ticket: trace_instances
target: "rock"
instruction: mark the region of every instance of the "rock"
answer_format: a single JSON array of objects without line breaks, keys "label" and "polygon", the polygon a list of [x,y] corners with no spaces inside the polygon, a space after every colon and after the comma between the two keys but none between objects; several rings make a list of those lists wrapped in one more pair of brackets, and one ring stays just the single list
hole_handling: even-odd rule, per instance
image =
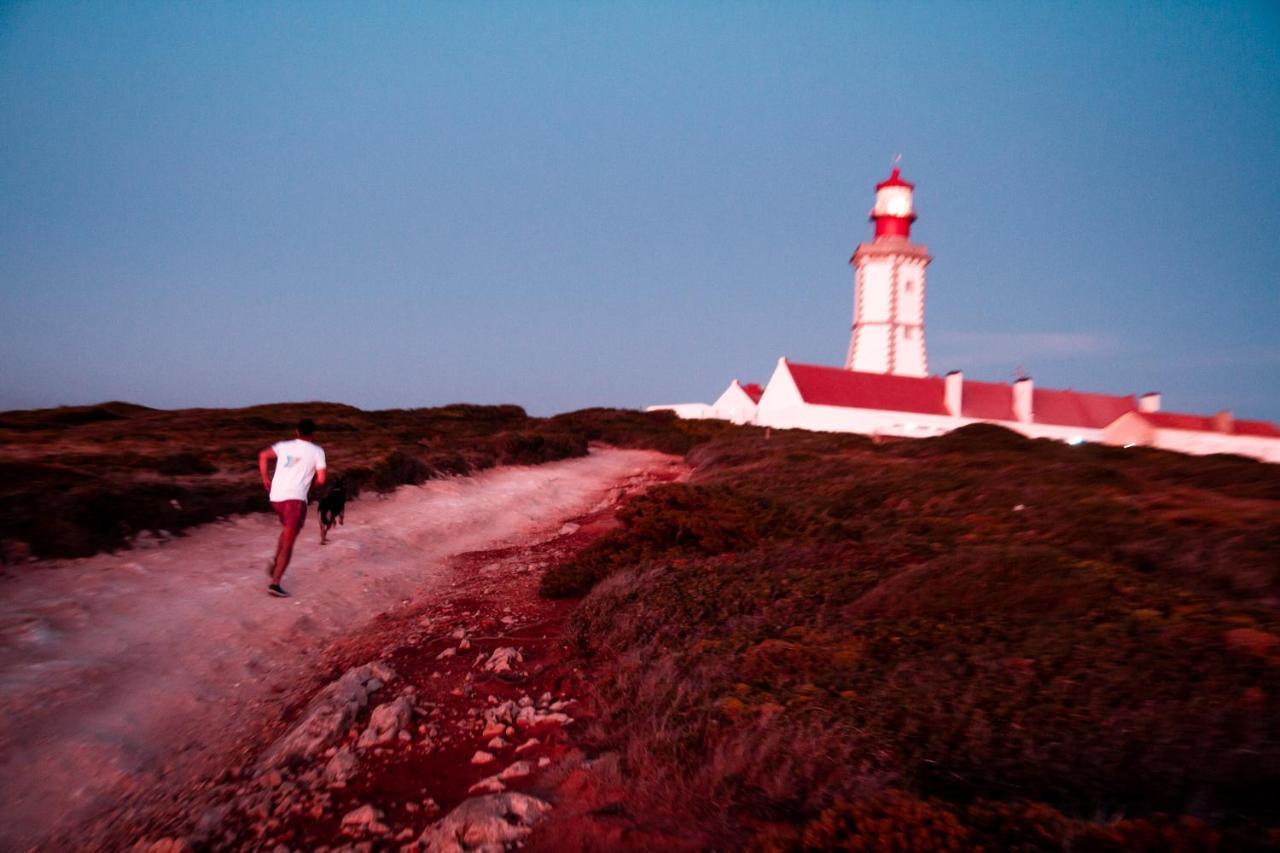
[{"label": "rock", "polygon": [[526,761],[517,761],[498,774],[498,779],[505,782],[516,779],[521,779],[529,776],[532,772],[532,766]]},{"label": "rock", "polygon": [[346,834],[386,834],[390,828],[381,821],[383,813],[368,803],[351,811],[344,815],[341,822],[341,831]]},{"label": "rock", "polygon": [[408,698],[402,696],[392,701],[379,705],[372,712],[369,725],[361,735],[357,745],[364,748],[387,743],[396,737],[398,732],[410,723],[412,716],[412,705]]},{"label": "rock", "polygon": [[549,757],[544,756],[539,758],[538,765],[539,768],[544,768],[550,765],[551,761]]},{"label": "rock", "polygon": [[463,639],[466,635],[466,631],[462,628],[457,628],[451,635],[452,639],[459,640]]},{"label": "rock", "polygon": [[486,745],[488,749],[501,750],[507,747],[508,743],[500,736],[494,736]]},{"label": "rock", "polygon": [[457,647],[459,651],[465,651],[471,649],[471,644],[469,639],[463,638],[459,643]]},{"label": "rock", "polygon": [[482,851],[486,853],[500,853],[509,845],[527,838],[534,827],[551,809],[549,803],[515,791],[470,798],[463,801],[447,815],[426,829],[418,841],[422,848],[433,853],[461,853],[465,851]]},{"label": "rock", "polygon": [[496,793],[506,790],[506,785],[495,776],[490,776],[485,778],[474,784],[468,790],[468,794],[477,794]]},{"label": "rock", "polygon": [[338,740],[360,711],[367,703],[375,681],[379,687],[395,678],[395,672],[380,662],[355,667],[321,690],[307,707],[299,721],[267,750],[260,767],[278,767],[314,757]]},{"label": "rock", "polygon": [[577,532],[580,528],[580,525],[572,522],[567,522],[560,528],[559,533],[561,535],[570,535]]},{"label": "rock", "polygon": [[575,701],[576,700],[571,699],[553,702],[550,706],[550,710],[553,712],[559,712]]},{"label": "rock", "polygon": [[494,738],[500,736],[505,733],[506,728],[506,724],[499,721],[487,723],[481,735],[484,738]]},{"label": "rock", "polygon": [[505,727],[514,721],[519,711],[519,706],[513,701],[509,700],[501,704],[484,710],[484,717],[487,724],[501,724]]},{"label": "rock", "polygon": [[154,548],[160,544],[159,539],[153,530],[143,530],[134,537],[131,543],[131,547],[138,549]]},{"label": "rock", "polygon": [[500,647],[494,651],[484,665],[484,670],[495,673],[504,673],[513,671],[516,664],[523,662],[523,657],[519,650],[513,647]]},{"label": "rock", "polygon": [[324,778],[327,784],[334,786],[345,785],[356,773],[358,766],[358,758],[348,749],[344,748],[335,753],[324,768]]},{"label": "rock", "polygon": [[522,695],[518,702],[519,707],[522,708],[531,707],[534,703],[533,699],[527,695]]},{"label": "rock", "polygon": [[470,763],[476,765],[481,765],[490,763],[495,760],[494,756],[490,753],[478,749],[471,758]]},{"label": "rock", "polygon": [[541,742],[538,738],[531,737],[515,749],[516,754],[522,754],[532,750],[539,746]]},{"label": "rock", "polygon": [[539,708],[545,709],[552,701],[552,694],[549,692],[544,692],[539,698],[537,704]]},{"label": "rock", "polygon": [[442,660],[453,657],[457,654],[457,648],[449,647],[442,651],[436,656],[436,660]]},{"label": "rock", "polygon": [[190,853],[191,847],[184,839],[176,838],[163,838],[153,842],[147,841],[141,841],[134,845],[133,849],[134,853]]}]

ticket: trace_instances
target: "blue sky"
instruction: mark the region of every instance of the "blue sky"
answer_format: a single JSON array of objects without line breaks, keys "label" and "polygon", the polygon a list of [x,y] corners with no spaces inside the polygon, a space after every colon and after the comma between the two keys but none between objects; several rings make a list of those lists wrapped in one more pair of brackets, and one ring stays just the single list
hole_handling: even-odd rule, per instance
[{"label": "blue sky", "polygon": [[778,357],[839,365],[847,347],[852,295],[849,255],[871,233],[865,215],[895,151],[918,188],[916,237],[931,248],[926,330],[931,370],[999,381],[1024,368],[1042,385],[1123,393],[1162,390],[1167,408],[1280,419],[1280,14],[1274,4],[437,3],[39,3],[0,5],[0,409],[122,399],[164,407],[323,399],[374,407],[513,401],[540,415],[579,407],[713,399],[731,378],[765,381]]}]

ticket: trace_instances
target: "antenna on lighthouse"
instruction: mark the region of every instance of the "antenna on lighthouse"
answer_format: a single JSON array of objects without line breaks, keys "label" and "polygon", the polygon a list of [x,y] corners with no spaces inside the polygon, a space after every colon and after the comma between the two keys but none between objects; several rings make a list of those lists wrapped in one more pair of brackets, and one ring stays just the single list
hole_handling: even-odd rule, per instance
[{"label": "antenna on lighthouse", "polygon": [[901,163],[902,157],[901,153],[895,153],[892,159],[891,168],[895,169],[899,168]]}]

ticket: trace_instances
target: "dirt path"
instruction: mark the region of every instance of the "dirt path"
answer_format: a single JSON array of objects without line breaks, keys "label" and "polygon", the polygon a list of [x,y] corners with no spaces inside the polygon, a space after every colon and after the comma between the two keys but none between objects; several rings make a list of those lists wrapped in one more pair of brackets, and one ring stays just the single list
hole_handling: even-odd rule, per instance
[{"label": "dirt path", "polygon": [[148,549],[32,567],[21,577],[0,580],[0,815],[0,850],[23,849],[84,820],[116,808],[137,792],[178,785],[212,774],[248,728],[279,717],[284,699],[302,680],[314,679],[321,648],[366,629],[377,616],[442,592],[450,558],[463,553],[532,542],[557,532],[564,520],[597,508],[627,479],[676,464],[670,457],[639,451],[599,450],[586,458],[530,468],[499,469],[471,478],[439,481],[352,503],[344,526],[321,549],[314,521],[309,523],[285,584],[295,597],[281,601],[265,595],[265,568],[278,528],[266,515],[239,518],[193,530],[188,536]]}]

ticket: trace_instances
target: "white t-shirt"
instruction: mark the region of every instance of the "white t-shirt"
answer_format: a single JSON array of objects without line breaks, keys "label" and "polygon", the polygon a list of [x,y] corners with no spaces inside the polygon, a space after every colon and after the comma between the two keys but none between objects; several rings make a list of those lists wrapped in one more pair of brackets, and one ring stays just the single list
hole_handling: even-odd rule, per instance
[{"label": "white t-shirt", "polygon": [[276,465],[270,491],[270,501],[274,502],[290,500],[307,500],[308,491],[316,471],[326,469],[326,459],[323,449],[312,442],[300,439],[277,442],[272,447],[277,456]]}]

